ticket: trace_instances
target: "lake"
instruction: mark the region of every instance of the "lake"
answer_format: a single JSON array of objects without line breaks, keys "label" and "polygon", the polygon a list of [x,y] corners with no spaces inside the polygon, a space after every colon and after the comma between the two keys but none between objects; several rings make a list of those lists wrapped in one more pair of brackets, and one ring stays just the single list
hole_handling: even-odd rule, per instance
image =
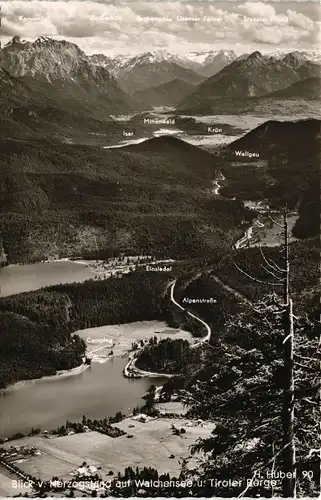
[{"label": "lake", "polygon": [[[67,419],[73,421],[81,420],[83,414],[93,419],[98,419],[113,415],[120,410],[127,414],[135,406],[143,403],[142,396],[152,383],[163,384],[161,379],[127,379],[123,377],[122,371],[128,360],[122,357],[108,359],[108,352],[104,354],[100,349],[100,338],[92,349],[96,349],[95,357],[89,368],[67,377],[63,376],[20,382],[0,393],[0,436],[6,437],[18,432],[29,432],[33,426],[48,429],[64,424]],[[6,296],[62,283],[81,282],[94,276],[94,271],[84,264],[68,261],[58,261],[26,265],[8,266],[0,270],[0,296]],[[260,117],[241,117],[228,115],[224,117],[220,116],[202,117],[208,123],[222,122],[242,129],[244,133],[267,119]],[[234,140],[239,136],[211,135],[189,136],[176,129],[175,133],[188,142],[205,148]],[[137,335],[137,325],[116,325],[120,332],[117,350],[122,348],[121,342],[127,342],[132,330],[133,341]],[[96,333],[91,331],[91,337],[105,335],[105,331],[97,329]],[[164,330],[164,323],[157,325],[153,322],[153,330]],[[151,133],[151,137],[165,133],[162,129]],[[83,336],[89,335],[85,330]],[[125,117],[124,122],[131,118]],[[107,336],[111,337],[110,331]]]},{"label": "lake", "polygon": [[[100,419],[106,416],[114,416],[118,410],[128,414],[135,406],[143,404],[142,396],[146,393],[151,384],[161,386],[166,379],[149,377],[138,379],[124,378],[123,370],[128,361],[126,354],[131,348],[132,343],[151,338],[155,335],[159,338],[180,338],[191,339],[191,334],[183,330],[170,328],[162,321],[153,320],[129,323],[122,325],[109,325],[81,330],[76,332],[87,343],[87,353],[92,359],[91,366],[83,366],[59,375],[28,381],[21,381],[0,392],[0,437],[7,437],[17,432],[29,432],[33,426],[49,430],[65,423],[66,420],[75,421],[81,420],[83,414],[93,419]],[[109,354],[111,350],[111,341],[113,352],[116,357],[112,359]]]},{"label": "lake", "polygon": [[0,269],[0,296],[4,297],[9,295],[38,289],[47,286],[57,285],[61,283],[80,282],[94,277],[94,273],[91,268],[83,264],[70,261],[59,261],[55,262],[46,262],[27,265],[11,265]]},{"label": "lake", "polygon": [[83,414],[93,419],[100,419],[106,416],[114,416],[118,410],[127,414],[137,405],[141,405],[145,402],[141,399],[152,383],[162,385],[162,379],[153,380],[148,378],[136,379],[128,379],[123,376],[122,371],[128,360],[124,358],[115,358],[103,363],[93,363],[88,369],[78,374],[67,377],[56,377],[20,382],[0,392],[0,437],[7,437],[17,432],[29,432],[33,426],[49,430],[65,423],[67,419],[71,421],[80,421]]}]

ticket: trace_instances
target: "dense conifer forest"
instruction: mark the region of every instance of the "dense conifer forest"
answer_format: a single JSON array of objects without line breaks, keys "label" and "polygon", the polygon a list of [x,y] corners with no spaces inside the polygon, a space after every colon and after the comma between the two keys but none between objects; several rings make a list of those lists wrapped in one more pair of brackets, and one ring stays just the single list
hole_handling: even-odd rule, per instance
[{"label": "dense conifer forest", "polygon": [[153,372],[173,374],[178,374],[187,369],[192,365],[200,363],[201,357],[200,350],[192,348],[187,340],[179,339],[163,339],[157,342],[157,338],[155,339],[152,338],[147,346],[140,352],[136,362],[137,368],[148,371]]},{"label": "dense conifer forest", "polygon": [[251,221],[255,214],[244,207],[241,201],[214,199],[211,190],[220,163],[213,155],[170,136],[149,140],[139,147],[118,148],[112,150],[80,145],[57,145],[8,140],[0,141],[3,152],[0,162],[2,182],[0,189],[0,238],[10,263],[34,262],[54,257],[83,256],[87,253],[110,251],[116,253],[165,255],[174,258],[191,258],[210,254],[223,247],[227,248],[243,233],[239,228],[243,220]]},{"label": "dense conifer forest", "polygon": [[133,273],[118,279],[112,279],[100,281],[88,281],[82,284],[78,283],[54,286],[35,291],[0,299],[0,387],[3,388],[17,381],[55,374],[57,370],[69,369],[81,364],[86,348],[85,343],[76,335],[72,335],[76,330],[104,325],[162,318],[162,303],[168,277],[161,273]]},{"label": "dense conifer forest", "polygon": [[[183,305],[183,298],[214,297],[218,302],[211,304],[190,304],[186,308],[203,318],[212,328],[212,339],[219,335],[229,317],[240,312],[248,307],[247,300],[256,302],[269,287],[249,280],[235,267],[234,262],[247,272],[254,274],[259,279],[266,279],[266,273],[261,266],[262,256],[258,248],[240,250],[222,257],[222,252],[216,258],[185,262],[173,267],[173,273],[154,273],[138,272],[116,279],[59,285],[0,299],[0,318],[1,366],[0,386],[4,387],[19,380],[54,374],[57,370],[68,369],[79,365],[85,352],[85,345],[80,339],[72,338],[71,333],[80,329],[110,324],[162,318],[174,327],[181,326],[199,336],[204,334],[200,324],[180,311],[164,295],[165,289],[171,278],[178,277],[176,299]],[[292,274],[291,286],[299,308],[315,310],[318,300],[318,243],[315,239],[290,244],[290,259],[297,272]],[[264,249],[267,255],[279,262],[282,257],[277,249]],[[245,300],[241,300],[230,290],[223,287],[222,282],[237,291]],[[144,362],[145,367],[155,365],[151,360],[153,356]],[[195,280],[195,274],[202,268],[204,274]],[[161,352],[163,348],[157,346],[156,351]]]}]

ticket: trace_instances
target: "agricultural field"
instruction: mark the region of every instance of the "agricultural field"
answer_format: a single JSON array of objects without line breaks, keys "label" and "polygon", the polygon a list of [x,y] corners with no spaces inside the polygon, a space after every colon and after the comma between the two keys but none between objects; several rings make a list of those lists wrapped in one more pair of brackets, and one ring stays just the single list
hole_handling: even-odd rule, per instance
[{"label": "agricultural field", "polygon": [[[190,459],[190,446],[200,437],[208,437],[214,428],[214,423],[192,421],[182,418],[165,418],[149,419],[145,422],[139,421],[136,416],[124,420],[115,425],[125,431],[126,435],[114,438],[92,431],[84,433],[60,437],[33,436],[5,443],[3,446],[8,450],[13,446],[31,446],[40,451],[42,455],[33,455],[19,462],[19,468],[27,474],[31,474],[43,480],[50,480],[54,475],[66,481],[72,479],[72,475],[81,465],[84,461],[88,464],[100,468],[98,472],[103,480],[110,480],[109,470],[114,472],[113,477],[128,466],[135,467],[151,466],[157,468],[160,473],[167,472],[174,474],[179,473],[183,459],[188,459],[188,463],[191,467],[195,466],[198,459],[197,455]],[[178,429],[184,428],[185,432],[175,436],[173,430],[173,425]]]}]

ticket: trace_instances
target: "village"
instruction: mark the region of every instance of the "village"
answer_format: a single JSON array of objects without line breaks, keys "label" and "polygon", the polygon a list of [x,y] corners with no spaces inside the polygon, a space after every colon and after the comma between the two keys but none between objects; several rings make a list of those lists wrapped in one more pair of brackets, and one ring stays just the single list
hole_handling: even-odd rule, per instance
[{"label": "village", "polygon": [[154,411],[149,414],[137,407],[129,417],[119,413],[109,420],[93,421],[84,417],[82,422],[68,423],[60,428],[52,431],[34,430],[34,434],[12,440],[5,440],[0,449],[0,463],[11,476],[11,489],[6,494],[13,495],[22,490],[24,496],[35,497],[41,492],[51,496],[71,495],[94,496],[107,495],[111,485],[128,466],[142,467],[147,463],[162,473],[168,473],[179,476],[182,465],[197,466],[197,456],[191,456],[190,447],[198,438],[209,436],[215,427],[214,423],[186,417],[186,408],[174,396],[173,401],[167,402],[156,402],[160,398],[155,398]]},{"label": "village", "polygon": [[93,279],[95,280],[111,278],[119,278],[123,275],[135,271],[139,268],[145,269],[147,271],[152,271],[151,265],[166,264],[176,262],[172,259],[158,259],[150,255],[128,256],[122,254],[118,257],[114,258],[110,258],[106,260],[93,260],[73,259],[75,263],[83,264],[91,269],[95,275]]}]

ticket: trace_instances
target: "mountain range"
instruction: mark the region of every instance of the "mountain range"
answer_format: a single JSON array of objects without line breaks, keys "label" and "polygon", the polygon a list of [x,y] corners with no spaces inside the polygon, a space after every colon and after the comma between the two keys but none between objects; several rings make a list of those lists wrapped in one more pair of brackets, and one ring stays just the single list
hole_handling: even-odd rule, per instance
[{"label": "mountain range", "polygon": [[153,52],[149,52],[132,56],[127,54],[114,57],[109,57],[102,54],[95,54],[89,57],[94,64],[105,66],[116,79],[120,79],[128,72],[132,70],[135,66],[139,66],[142,62],[152,64],[168,62],[176,64],[184,68],[192,70],[205,77],[211,76],[239,57],[231,50],[220,50],[198,53],[189,53],[184,56],[162,49]]},{"label": "mountain range", "polygon": [[156,58],[150,53],[146,53],[141,56],[133,58],[135,60],[129,60],[122,72],[118,76],[118,81],[121,88],[129,94],[132,95],[136,92],[160,84],[168,83],[172,80],[179,79],[189,84],[196,85],[202,82],[205,78],[201,75],[191,69],[182,66],[171,60],[160,60]]},{"label": "mountain range", "polygon": [[[132,94],[135,99],[145,102],[152,106],[179,106],[179,109],[208,112],[210,106],[216,107],[218,103],[210,102],[215,98],[242,99],[263,96],[275,97],[273,92],[288,87],[301,80],[320,76],[320,65],[315,63],[321,62],[321,56],[319,51],[305,52],[296,51],[287,53],[277,52],[272,54],[264,55],[259,52],[237,56],[235,52],[228,50],[194,53],[183,56],[163,50],[149,52],[134,57],[116,58],[108,58],[103,55],[95,55],[90,58],[97,64],[104,64],[111,72],[119,82],[123,89]],[[315,82],[307,82],[305,92],[295,89],[288,89],[289,98],[295,97],[292,92],[300,92],[296,96],[306,99],[316,98],[317,93],[313,86],[311,97],[309,93],[309,85],[317,86]],[[177,71],[177,66],[193,71],[194,79],[190,74],[186,75],[182,70]],[[175,79],[163,82],[174,73],[168,71],[169,64],[175,72]],[[196,73],[202,76],[203,81],[197,85]],[[177,97],[181,94],[181,104]],[[137,87],[142,88],[134,92]],[[287,91],[283,96],[287,98]],[[160,72],[165,74],[160,76]]]},{"label": "mountain range", "polygon": [[37,92],[41,99],[54,106],[63,105],[63,109],[77,109],[86,113],[91,113],[92,117],[106,117],[106,114],[119,113],[127,113],[137,108],[137,103],[133,102],[127,94],[123,92],[116,81],[104,67],[92,64],[86,55],[77,45],[63,40],[59,41],[46,37],[41,37],[33,42],[25,42],[18,36],[12,39],[0,52],[0,66],[10,74],[31,87],[34,93]]},{"label": "mountain range", "polygon": [[[156,62],[160,63],[164,61],[176,63],[181,66],[195,71],[201,75],[207,77],[213,76],[216,73],[235,60],[243,60],[251,54],[245,53],[238,55],[232,50],[226,49],[219,49],[201,52],[190,52],[183,55],[163,49],[135,55],[129,54],[121,54],[113,57],[102,54],[95,54],[90,56],[92,63],[105,66],[116,79],[122,77],[122,75],[131,69],[142,60],[148,59],[150,63]],[[321,50],[315,50],[313,51],[296,51],[296,53],[301,55],[305,59],[315,63],[321,64]],[[272,57],[277,60],[281,60],[290,52],[278,51],[264,55],[267,57]]]},{"label": "mountain range", "polygon": [[93,112],[81,103],[59,101],[59,94],[55,88],[45,91],[43,87],[39,87],[32,81],[13,77],[7,71],[0,67],[0,138],[11,137],[20,140],[44,140],[50,142],[83,142],[96,143],[99,138],[105,137],[109,139],[114,136],[117,141],[121,136],[123,127],[108,116],[104,119],[95,118]]},{"label": "mountain range", "polygon": [[198,86],[185,98],[179,106],[179,110],[184,110],[210,107],[212,101],[222,97],[243,99],[241,98],[262,96],[289,86],[303,79],[320,76],[320,66],[309,61],[298,53],[291,53],[287,55],[281,60],[276,60],[275,58],[263,56],[260,52],[256,51],[244,59],[234,61],[230,64]]},{"label": "mountain range", "polygon": [[[297,99],[306,100],[319,98],[318,81],[320,74],[320,66],[308,60],[306,53],[292,52],[283,57],[267,56],[257,52],[237,57],[233,51],[215,51],[182,56],[164,51],[151,52],[132,57],[113,59],[100,54],[88,56],[76,45],[67,41],[41,37],[33,42],[25,42],[17,35],[0,52],[0,110],[1,136],[27,139],[36,138],[62,142],[70,141],[97,144],[103,142],[107,144],[118,141],[123,131],[123,124],[114,121],[113,116],[131,114],[149,110],[154,106],[175,106],[179,113],[204,114],[244,113],[253,112],[260,114],[277,111],[285,99]],[[215,74],[207,78],[204,73],[214,71]],[[288,107],[281,114],[293,113]],[[117,71],[110,67],[117,61]],[[304,113],[305,105],[300,104],[300,110]],[[141,120],[137,120],[142,133]]]},{"label": "mountain range", "polygon": [[25,42],[19,37],[14,37],[0,52],[0,105],[1,137],[13,137],[21,139],[46,139],[50,142],[55,141],[61,142],[70,141],[96,143],[102,137],[121,137],[123,127],[114,121],[109,115],[142,110],[141,104],[135,101],[120,88],[117,82],[105,68],[92,64],[87,56],[73,43],[42,37],[33,42]]},{"label": "mountain range", "polygon": [[301,56],[302,57],[309,61],[317,64],[321,64],[321,50],[311,50],[309,51],[292,51],[285,53],[283,52],[285,51],[277,51],[269,54],[269,56],[279,60],[284,59],[284,57],[290,53],[294,53]]}]

